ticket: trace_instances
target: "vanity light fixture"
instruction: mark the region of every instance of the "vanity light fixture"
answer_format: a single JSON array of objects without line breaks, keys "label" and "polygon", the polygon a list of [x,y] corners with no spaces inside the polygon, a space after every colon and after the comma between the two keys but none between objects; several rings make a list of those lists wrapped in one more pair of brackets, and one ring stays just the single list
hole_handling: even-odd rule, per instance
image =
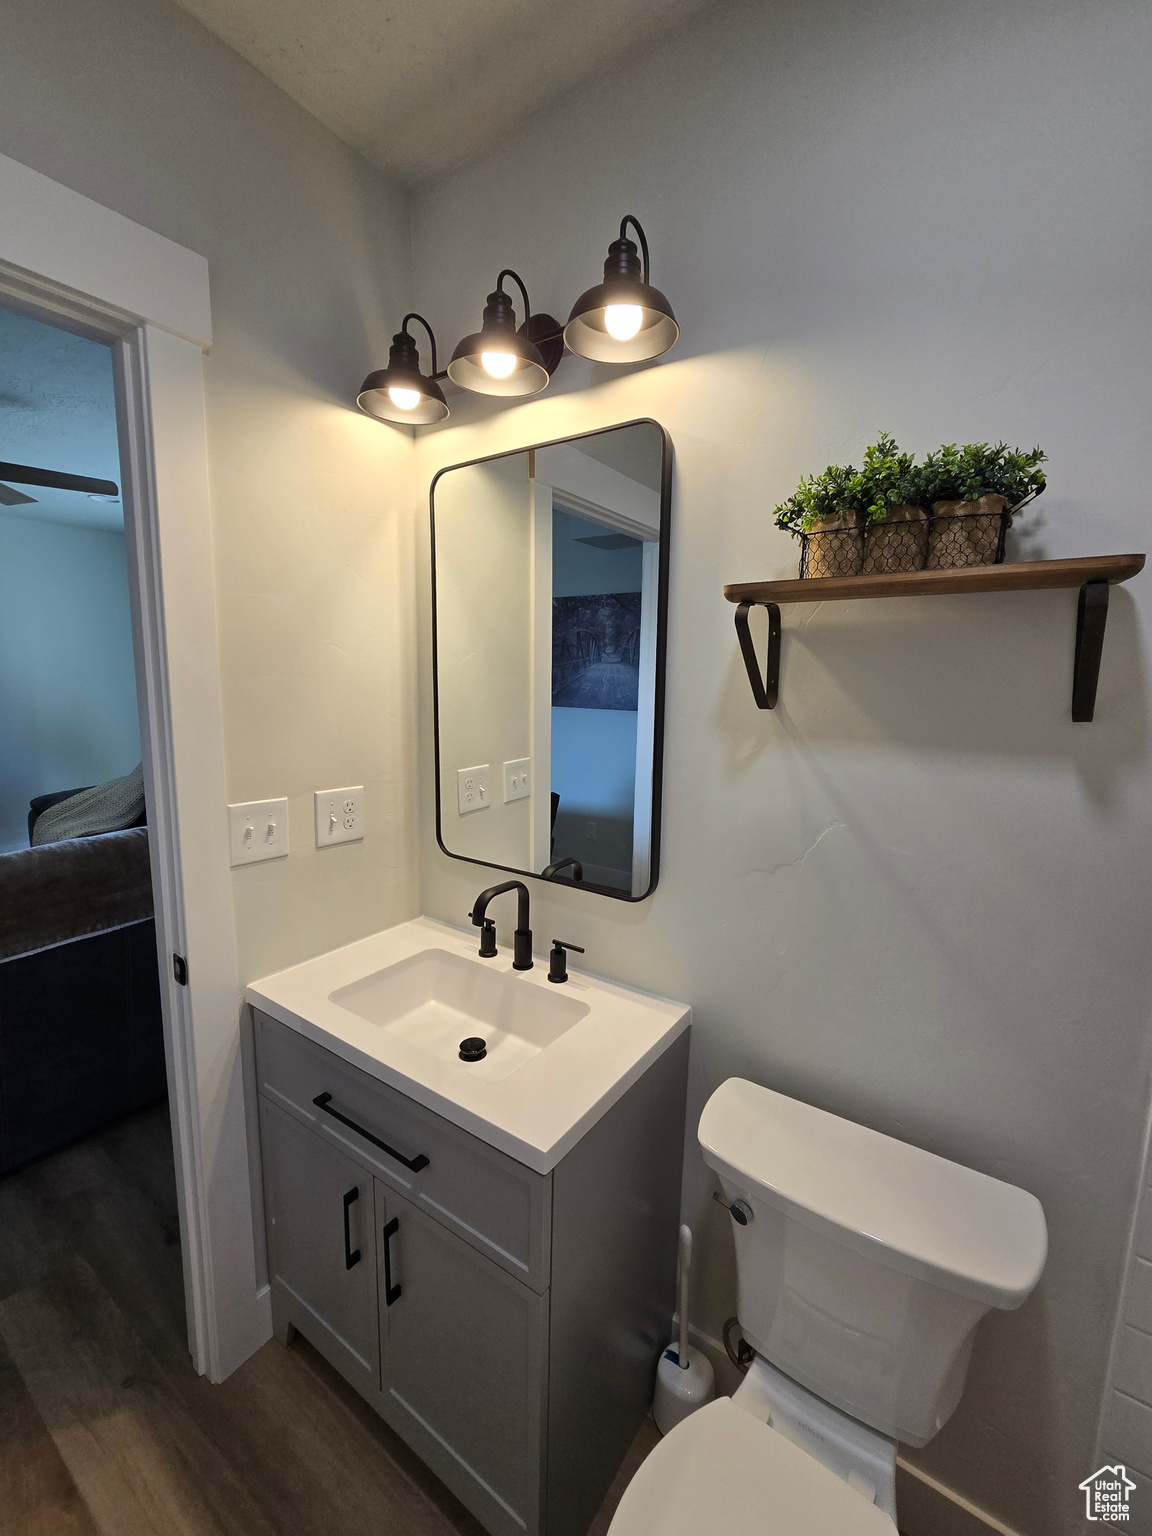
[{"label": "vanity light fixture", "polygon": [[[447,370],[448,377],[457,385],[476,393],[499,396],[524,396],[537,393],[546,387],[551,374],[541,350],[528,336],[533,319],[527,290],[521,278],[510,268],[499,273],[495,290],[489,294],[480,330],[464,338],[456,348]],[[514,280],[523,295],[525,315],[524,327],[517,329],[513,303],[502,287],[506,277]]]},{"label": "vanity light fixture", "polygon": [[[619,238],[610,245],[602,283],[582,294],[574,306],[564,331],[564,341],[570,350],[593,361],[619,363],[642,361],[661,355],[674,345],[680,332],[667,296],[650,284],[650,263],[648,245],[642,226],[634,216],[628,214],[621,222]],[[629,223],[637,233],[640,248],[626,235]]]},{"label": "vanity light fixture", "polygon": [[[437,367],[436,341],[430,325],[420,314],[410,313],[404,317],[401,329],[393,338],[387,368],[374,371],[365,379],[357,398],[357,405],[368,414],[396,424],[427,425],[444,421],[450,414],[443,392],[436,381]],[[431,375],[421,374],[417,346],[407,329],[410,321],[419,321],[428,333],[431,349]]]},{"label": "vanity light fixture", "polygon": [[[679,337],[679,328],[667,297],[650,284],[649,249],[644,231],[635,216],[627,215],[621,222],[619,238],[610,245],[602,283],[581,295],[565,327],[549,314],[533,314],[525,284],[513,269],[502,270],[484,308],[481,329],[460,341],[445,372],[438,370],[435,337],[429,324],[420,314],[407,314],[391,346],[388,367],[368,374],[356,402],[365,413],[398,425],[430,425],[444,421],[450,413],[438,380],[448,377],[453,384],[470,392],[499,397],[527,397],[543,390],[562,359],[565,347],[589,360],[620,364],[649,360],[669,350]],[[431,374],[421,374],[417,348],[407,329],[413,319],[426,327],[431,344]],[[523,297],[524,323],[517,328],[514,303],[503,287],[506,279],[514,281]],[[640,244],[627,236],[631,224]]]}]

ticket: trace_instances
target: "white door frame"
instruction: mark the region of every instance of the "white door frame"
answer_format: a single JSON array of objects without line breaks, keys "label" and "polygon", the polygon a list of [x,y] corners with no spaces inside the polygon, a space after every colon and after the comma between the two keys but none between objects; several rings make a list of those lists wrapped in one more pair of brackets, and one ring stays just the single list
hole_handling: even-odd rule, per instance
[{"label": "white door frame", "polygon": [[[176,1168],[190,1350],[197,1371],[220,1382],[272,1334],[267,1289],[257,1290],[240,1041],[241,995],[238,979],[225,812],[226,784],[210,514],[202,355],[212,340],[206,259],[0,155],[0,296],[6,304],[112,345],[115,366],[122,486],[168,1078]],[[176,954],[187,962],[187,985],[178,984],[172,964]]]},{"label": "white door frame", "polygon": [[529,867],[539,875],[552,861],[551,839],[552,731],[553,503],[553,487],[535,478],[534,472],[529,480],[530,502],[529,614],[531,697],[530,724],[531,788],[532,804]]}]

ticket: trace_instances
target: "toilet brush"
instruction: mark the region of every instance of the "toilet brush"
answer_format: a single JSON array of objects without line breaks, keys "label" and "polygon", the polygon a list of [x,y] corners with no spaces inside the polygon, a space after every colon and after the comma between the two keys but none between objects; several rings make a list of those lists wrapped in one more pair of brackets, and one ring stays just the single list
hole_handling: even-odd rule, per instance
[{"label": "toilet brush", "polygon": [[692,1234],[688,1225],[681,1225],[679,1236],[679,1335],[663,1353],[658,1364],[653,1412],[658,1429],[665,1434],[696,1409],[711,1401],[715,1395],[714,1371],[708,1357],[688,1344],[688,1279],[692,1258]]}]

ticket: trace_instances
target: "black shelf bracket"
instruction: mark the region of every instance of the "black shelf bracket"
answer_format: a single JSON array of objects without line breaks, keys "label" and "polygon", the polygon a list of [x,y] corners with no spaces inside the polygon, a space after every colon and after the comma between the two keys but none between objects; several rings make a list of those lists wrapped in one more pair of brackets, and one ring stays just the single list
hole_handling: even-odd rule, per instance
[{"label": "black shelf bracket", "polygon": [[[744,601],[737,604],[734,620],[742,655],[755,701],[759,709],[775,709],[778,700],[781,635],[780,607],[774,602],[757,603]],[[748,620],[749,611],[755,606],[764,606],[768,616],[768,640],[764,679],[760,674],[760,666]]]},{"label": "black shelf bracket", "polygon": [[1109,603],[1109,582],[1105,580],[1092,580],[1080,586],[1078,602],[1071,713],[1072,722],[1084,723],[1093,721],[1097,688]]},{"label": "black shelf bracket", "polygon": [[[776,603],[743,601],[736,606],[734,620],[743,660],[756,705],[761,709],[774,709],[778,703],[781,635],[780,609]],[[1086,723],[1093,721],[1098,681],[1109,603],[1110,583],[1106,580],[1091,580],[1079,588],[1071,715],[1073,722]],[[757,606],[766,608],[768,619],[768,639],[763,678],[749,623],[750,610]]]}]

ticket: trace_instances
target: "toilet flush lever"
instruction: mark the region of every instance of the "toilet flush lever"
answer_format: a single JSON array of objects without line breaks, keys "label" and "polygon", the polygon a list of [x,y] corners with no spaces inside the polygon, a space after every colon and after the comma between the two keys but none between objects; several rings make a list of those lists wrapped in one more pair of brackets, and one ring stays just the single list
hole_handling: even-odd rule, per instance
[{"label": "toilet flush lever", "polygon": [[753,1214],[749,1205],[741,1199],[731,1202],[727,1201],[721,1191],[713,1191],[712,1198],[719,1204],[728,1210],[733,1220],[743,1227],[751,1223]]}]

